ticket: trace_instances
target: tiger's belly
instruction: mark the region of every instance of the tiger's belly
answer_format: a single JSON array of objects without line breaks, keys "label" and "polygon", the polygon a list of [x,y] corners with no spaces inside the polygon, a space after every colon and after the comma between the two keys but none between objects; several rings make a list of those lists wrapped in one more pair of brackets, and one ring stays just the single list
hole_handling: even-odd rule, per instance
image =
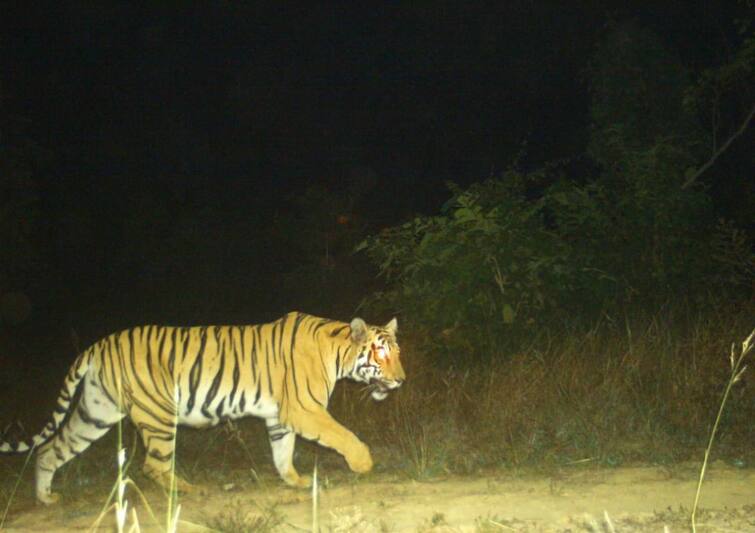
[{"label": "tiger's belly", "polygon": [[207,409],[195,408],[189,411],[185,406],[181,406],[177,424],[198,428],[215,426],[221,422],[228,420],[233,420],[245,417],[252,416],[263,418],[270,418],[277,417],[279,410],[277,404],[273,402],[260,402],[253,405],[246,405],[243,409],[238,405],[225,408],[209,408]]}]

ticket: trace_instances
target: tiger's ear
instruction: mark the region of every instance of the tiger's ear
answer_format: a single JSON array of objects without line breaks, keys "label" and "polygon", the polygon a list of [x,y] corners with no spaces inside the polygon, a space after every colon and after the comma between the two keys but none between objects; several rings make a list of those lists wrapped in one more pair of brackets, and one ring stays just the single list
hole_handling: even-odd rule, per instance
[{"label": "tiger's ear", "polygon": [[389,321],[385,326],[385,328],[388,332],[389,334],[395,338],[397,330],[397,320],[395,317]]},{"label": "tiger's ear", "polygon": [[367,326],[363,319],[357,317],[352,320],[350,324],[351,332],[350,336],[352,341],[357,344],[361,344],[367,341],[368,337],[368,333]]}]

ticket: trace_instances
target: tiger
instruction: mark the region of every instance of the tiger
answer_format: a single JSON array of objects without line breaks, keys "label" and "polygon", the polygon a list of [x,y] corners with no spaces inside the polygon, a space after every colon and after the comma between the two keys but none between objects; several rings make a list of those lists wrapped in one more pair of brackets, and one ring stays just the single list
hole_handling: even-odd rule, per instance
[{"label": "tiger", "polygon": [[347,323],[293,311],[273,322],[255,325],[174,327],[150,325],[127,329],[101,339],[80,354],[67,373],[50,420],[38,434],[20,442],[0,441],[0,453],[36,453],[35,484],[36,498],[45,505],[59,501],[59,494],[52,491],[54,472],[83,451],[125,417],[130,418],[146,450],[142,471],[164,488],[190,493],[195,487],[173,472],[177,426],[204,427],[252,415],[264,419],[272,451],[273,462],[280,477],[288,486],[307,487],[312,483],[308,476],[300,476],[292,463],[296,434],[339,452],[353,472],[368,473],[374,465],[368,446],[330,415],[327,404],[337,381],[346,378],[366,384],[373,400],[383,400],[406,380],[397,339],[397,321],[395,317],[382,327],[374,326],[357,317]]}]

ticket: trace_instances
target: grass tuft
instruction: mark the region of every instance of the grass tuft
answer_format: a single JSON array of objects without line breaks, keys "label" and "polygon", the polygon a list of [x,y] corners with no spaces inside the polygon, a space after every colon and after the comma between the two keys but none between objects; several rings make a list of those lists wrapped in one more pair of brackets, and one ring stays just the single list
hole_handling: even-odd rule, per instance
[{"label": "grass tuft", "polygon": [[256,512],[250,512],[245,510],[249,505],[240,503],[229,506],[226,511],[211,518],[206,525],[212,529],[226,533],[263,533],[275,531],[279,527],[284,524],[284,519],[275,506],[260,509]]}]

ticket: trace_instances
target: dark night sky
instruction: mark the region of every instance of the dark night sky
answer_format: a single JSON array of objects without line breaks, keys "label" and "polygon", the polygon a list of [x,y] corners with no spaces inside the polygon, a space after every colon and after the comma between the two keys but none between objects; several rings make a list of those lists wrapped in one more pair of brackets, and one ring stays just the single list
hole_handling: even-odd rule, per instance
[{"label": "dark night sky", "polygon": [[330,178],[350,165],[370,166],[386,181],[407,180],[420,192],[434,191],[441,179],[476,179],[507,163],[523,138],[530,138],[535,151],[555,156],[568,155],[579,148],[566,143],[574,134],[574,121],[584,121],[585,97],[578,77],[604,16],[597,10],[557,7],[523,2],[496,9],[424,8],[366,9],[333,4],[317,8],[241,7],[225,3],[197,9],[144,10],[134,7],[61,8],[21,15],[11,29],[10,53],[4,54],[5,110],[28,119],[35,139],[67,154],[66,174],[84,182],[82,174],[122,178],[178,176],[211,180],[235,178],[283,186]]},{"label": "dark night sky", "polygon": [[297,7],[279,7],[286,3],[202,3],[203,7],[147,9],[129,4],[60,3],[3,16],[5,41],[2,62],[4,112],[24,120],[23,132],[53,151],[67,163],[55,172],[85,186],[88,174],[104,180],[188,176],[209,181],[240,179],[283,186],[330,178],[349,165],[370,166],[385,182],[412,180],[411,187],[427,193],[443,179],[474,180],[506,165],[527,138],[532,159],[541,160],[573,155],[582,148],[587,100],[582,75],[596,38],[608,19],[635,18],[659,33],[691,63],[709,63],[717,50],[703,43],[721,43],[730,15],[725,3],[663,2],[664,7],[616,8],[601,2],[477,2],[474,7],[458,2],[406,2],[403,7],[349,2],[302,3]]},{"label": "dark night sky", "polygon": [[[109,256],[124,245],[121,222],[133,205],[127,200],[149,192],[146,210],[164,210],[169,219],[178,203],[213,213],[196,217],[197,262],[228,253],[208,243],[227,242],[228,249],[241,249],[275,218],[308,183],[320,183],[337,190],[353,175],[372,176],[376,184],[360,208],[376,227],[398,223],[413,212],[435,212],[448,195],[444,180],[467,184],[503,170],[526,142],[525,166],[583,154],[587,136],[588,104],[585,70],[597,40],[609,20],[633,20],[657,33],[688,65],[698,68],[716,64],[733,40],[732,22],[746,5],[738,2],[436,2],[329,2],[215,2],[180,8],[127,3],[87,2],[34,3],[22,9],[12,2],[3,3],[0,83],[2,142],[17,145],[33,141],[48,158],[35,175],[43,218],[52,236],[51,269],[74,293],[84,286],[124,285],[124,276],[107,277],[122,264],[84,259],[89,254]],[[67,250],[59,228],[71,223],[80,207],[86,224],[96,221],[87,248]],[[260,248],[252,244],[245,260],[218,262],[221,278],[231,284],[239,280]]]}]

